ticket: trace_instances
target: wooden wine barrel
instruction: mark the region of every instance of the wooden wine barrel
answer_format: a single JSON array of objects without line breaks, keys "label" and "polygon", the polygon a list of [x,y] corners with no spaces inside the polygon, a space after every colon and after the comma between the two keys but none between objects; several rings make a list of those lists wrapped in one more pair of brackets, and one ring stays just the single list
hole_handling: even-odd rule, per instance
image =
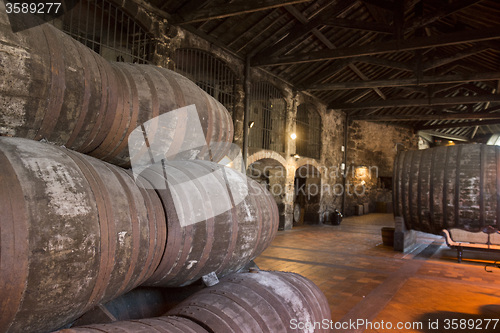
[{"label": "wooden wine barrel", "polygon": [[120,321],[108,324],[97,324],[71,328],[57,331],[57,333],[80,333],[84,332],[91,333],[101,333],[105,332],[114,333],[128,333],[139,332],[143,333],[147,332],[154,333],[212,333],[193,321],[182,317],[174,316],[164,316],[162,317],[152,318],[129,321]]},{"label": "wooden wine barrel", "polygon": [[[4,98],[2,107],[5,111],[0,118],[0,135],[22,137],[37,140],[45,139],[52,143],[94,156],[114,164],[126,167],[130,166],[128,139],[133,130],[141,131],[141,124],[176,110],[180,115],[167,117],[163,128],[151,128],[148,134],[149,143],[155,139],[154,132],[169,132],[169,140],[160,142],[170,149],[167,155],[172,156],[186,148],[197,153],[197,148],[191,146],[195,129],[211,149],[206,149],[198,153],[198,157],[218,161],[225,155],[233,136],[233,127],[231,118],[225,107],[188,79],[172,71],[154,66],[108,62],[88,48],[47,23],[13,33],[10,24],[18,26],[30,25],[30,21],[38,18],[27,15],[13,15],[9,22],[3,1],[0,1],[0,61],[5,64],[0,82],[0,93]],[[179,109],[191,105],[196,107],[197,119],[193,120],[182,115]],[[138,144],[147,146],[144,140]]]},{"label": "wooden wine barrel", "polygon": [[146,281],[145,285],[171,287],[187,285],[212,272],[222,276],[240,269],[266,249],[274,238],[278,229],[279,219],[277,205],[271,194],[257,183],[241,173],[218,164],[206,161],[174,161],[169,163],[148,168],[143,174],[157,190],[163,203],[167,218],[168,228],[167,244],[163,258],[155,273]]},{"label": "wooden wine barrel", "polygon": [[164,250],[166,237],[165,217],[156,193],[138,186],[131,175],[119,168],[93,158],[53,145],[20,138],[0,137],[0,220],[0,326],[0,332],[44,332],[56,329],[80,316],[98,303],[110,300],[134,288],[150,277],[159,263]]},{"label": "wooden wine barrel", "polygon": [[[317,286],[309,280],[295,273],[259,271],[255,273],[242,273],[232,274],[224,278],[216,285],[199,291],[171,310],[165,316],[153,319],[130,322],[119,322],[106,325],[92,325],[63,330],[60,333],[98,332],[170,332],[170,319],[175,318],[183,318],[197,324],[210,332],[232,332],[236,333],[267,332],[279,333],[284,332],[330,332],[331,311],[325,296]],[[308,330],[303,327],[311,327],[316,324],[315,329]]]},{"label": "wooden wine barrel", "polygon": [[440,234],[442,229],[451,227],[474,230],[478,230],[489,225],[500,228],[500,147],[480,144],[463,144],[453,146],[439,147],[423,150],[402,152],[398,154],[394,166],[394,198],[395,216],[403,216],[407,228],[436,234]]},{"label": "wooden wine barrel", "polygon": [[[326,322],[330,323],[331,315],[329,304],[324,294],[314,283],[302,276],[294,273],[259,271],[255,273],[243,273],[233,274],[222,279],[220,283],[195,294],[168,312],[167,315],[181,316],[202,324],[214,332],[303,332],[308,330],[294,328],[292,322],[312,325],[316,322]],[[327,327],[316,327],[315,333],[330,332],[329,326]]]}]

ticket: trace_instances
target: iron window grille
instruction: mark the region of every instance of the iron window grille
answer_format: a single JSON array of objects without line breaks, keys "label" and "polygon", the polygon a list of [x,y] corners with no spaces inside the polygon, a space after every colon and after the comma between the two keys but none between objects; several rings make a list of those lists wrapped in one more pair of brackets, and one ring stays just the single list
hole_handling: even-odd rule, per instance
[{"label": "iron window grille", "polygon": [[181,48],[176,50],[175,55],[175,61],[176,67],[175,71],[185,76],[193,81],[202,89],[213,97],[223,105],[232,116],[235,102],[236,75],[225,63],[209,53],[202,50],[189,48]]},{"label": "iron window grille", "polygon": [[320,115],[311,104],[302,104],[297,107],[296,128],[296,132],[297,136],[296,141],[296,153],[300,156],[318,159],[320,158],[321,146],[321,119]]},{"label": "iron window grille", "polygon": [[249,121],[254,121],[254,126],[249,129],[249,147],[267,149],[282,153],[285,151],[285,142],[284,138],[285,132],[285,124],[286,102],[279,90],[270,83],[262,81],[252,85],[250,96],[250,114]]},{"label": "iron window grille", "polygon": [[142,28],[137,22],[121,9],[108,1],[100,0],[80,0],[73,9],[51,22],[56,27],[93,50],[107,60],[114,61],[144,64],[150,63],[150,59],[155,50],[155,42],[153,36]]}]

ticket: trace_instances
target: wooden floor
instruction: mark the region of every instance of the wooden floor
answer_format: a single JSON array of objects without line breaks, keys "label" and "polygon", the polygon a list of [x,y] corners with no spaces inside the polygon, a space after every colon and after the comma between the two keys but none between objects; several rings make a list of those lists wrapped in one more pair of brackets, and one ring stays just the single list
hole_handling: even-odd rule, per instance
[{"label": "wooden floor", "polygon": [[[394,225],[392,214],[370,214],[364,216],[345,218],[339,226],[324,225],[295,227],[288,231],[280,231],[270,247],[254,261],[261,269],[287,271],[298,273],[308,278],[317,284],[327,297],[330,305],[334,331],[343,332],[500,332],[500,269],[494,267],[492,274],[485,271],[485,264],[491,264],[500,259],[500,254],[469,252],[465,251],[463,262],[459,264],[456,260],[456,251],[448,249],[441,236],[418,233],[417,245],[406,253],[396,252],[390,247],[383,245],[380,228]],[[349,328],[336,330],[335,327]]]}]

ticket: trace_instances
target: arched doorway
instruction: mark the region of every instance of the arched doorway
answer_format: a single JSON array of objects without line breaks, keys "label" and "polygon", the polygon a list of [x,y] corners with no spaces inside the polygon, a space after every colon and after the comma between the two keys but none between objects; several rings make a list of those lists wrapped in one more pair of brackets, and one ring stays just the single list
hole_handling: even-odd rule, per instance
[{"label": "arched doorway", "polygon": [[287,220],[286,216],[290,206],[287,200],[287,188],[289,187],[287,183],[287,171],[284,165],[278,160],[271,158],[264,158],[255,161],[248,166],[247,171],[247,176],[255,180],[267,189],[273,196],[278,206],[279,216],[279,230],[290,229],[287,226]]},{"label": "arched doorway", "polygon": [[294,225],[311,224],[318,224],[320,220],[321,182],[321,174],[317,167],[311,164],[305,164],[296,169],[294,181]]}]

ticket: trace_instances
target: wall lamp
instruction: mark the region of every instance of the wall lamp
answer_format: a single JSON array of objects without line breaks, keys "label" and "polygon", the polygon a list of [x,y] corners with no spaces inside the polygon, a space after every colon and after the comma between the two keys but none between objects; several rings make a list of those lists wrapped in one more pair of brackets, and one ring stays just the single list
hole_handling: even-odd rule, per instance
[{"label": "wall lamp", "polygon": [[290,136],[292,140],[295,140],[297,137],[298,136],[294,133],[291,133]]},{"label": "wall lamp", "polygon": [[294,160],[297,160],[301,157],[297,154],[291,154],[290,156],[294,158],[296,159]]},{"label": "wall lamp", "polygon": [[248,127],[251,128],[255,125],[255,121],[251,121],[248,123]]}]

